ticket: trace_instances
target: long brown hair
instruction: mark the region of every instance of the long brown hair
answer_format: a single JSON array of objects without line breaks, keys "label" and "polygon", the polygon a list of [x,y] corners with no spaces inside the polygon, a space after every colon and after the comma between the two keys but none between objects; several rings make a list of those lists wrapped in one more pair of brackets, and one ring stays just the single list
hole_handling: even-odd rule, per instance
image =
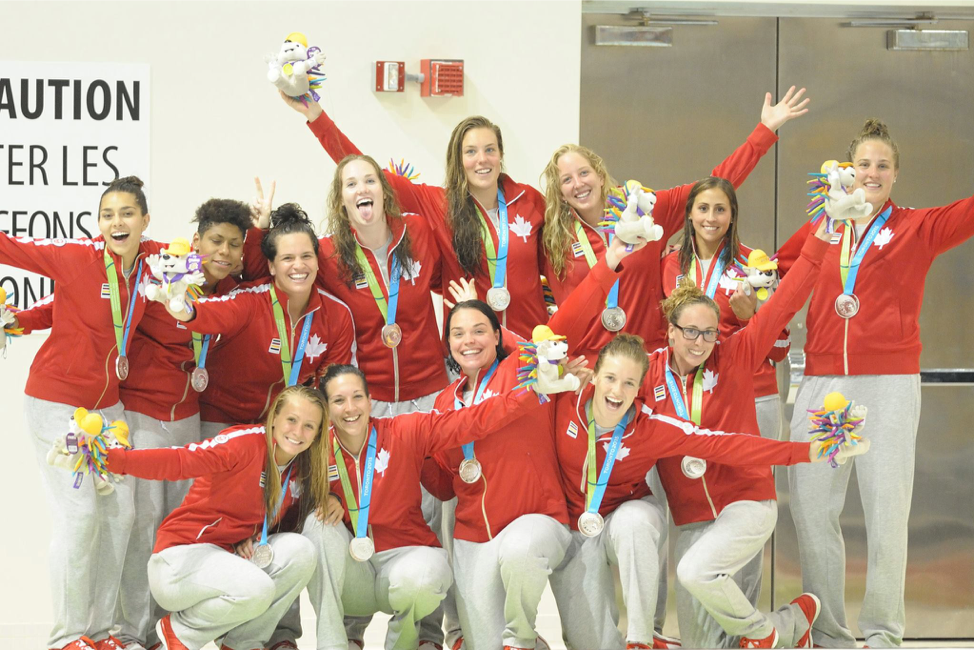
[{"label": "long brown hair", "polygon": [[453,130],[447,149],[445,186],[447,206],[447,218],[453,232],[453,243],[457,258],[464,271],[473,277],[478,273],[483,255],[482,224],[473,199],[470,194],[463,164],[463,140],[466,134],[473,129],[484,128],[490,129],[495,134],[503,168],[503,141],[500,129],[484,116],[471,116],[460,122]]},{"label": "long brown hair", "polygon": [[544,183],[546,207],[543,240],[545,251],[552,268],[559,278],[564,278],[570,264],[575,263],[569,253],[572,243],[576,238],[574,228],[575,218],[570,207],[561,194],[561,177],[557,164],[559,159],[569,153],[576,153],[585,158],[602,181],[601,200],[602,204],[606,203],[610,189],[616,184],[609,174],[602,158],[589,148],[575,144],[565,144],[557,149],[542,173]]},{"label": "long brown hair", "polygon": [[264,500],[266,511],[269,515],[274,512],[281,494],[282,487],[281,478],[274,456],[274,422],[289,399],[304,399],[318,407],[321,413],[321,421],[317,435],[307,451],[298,455],[294,462],[297,476],[305,488],[305,498],[301,499],[299,526],[303,523],[305,517],[318,505],[323,505],[330,491],[328,479],[328,465],[329,451],[327,441],[329,424],[327,412],[323,398],[319,392],[306,386],[294,385],[286,388],[279,393],[269,409],[265,427],[265,435],[267,447],[267,458],[265,466]]},{"label": "long brown hair", "polygon": [[871,140],[878,140],[883,142],[889,146],[893,154],[894,171],[899,170],[899,153],[897,145],[890,135],[887,126],[881,120],[874,118],[868,118],[856,138],[850,143],[847,154],[849,161],[855,163],[854,157],[857,149],[864,141]]},{"label": "long brown hair", "polygon": [[[360,266],[355,254],[357,245],[349,217],[343,200],[342,187],[342,176],[344,168],[350,163],[356,160],[361,160],[372,166],[381,184],[383,199],[383,206],[386,222],[395,233],[397,227],[393,225],[403,221],[402,213],[393,187],[374,159],[370,156],[362,154],[351,154],[342,159],[335,172],[331,185],[327,202],[326,228],[335,246],[335,254],[339,259],[339,276],[350,287],[354,276],[365,271]],[[402,270],[409,271],[412,261],[411,241],[408,231],[402,223],[403,236],[394,253]]]},{"label": "long brown hair", "polygon": [[695,231],[692,223],[691,216],[695,200],[700,193],[710,189],[718,189],[725,194],[730,204],[731,212],[730,224],[724,238],[724,248],[719,257],[728,264],[737,259],[740,252],[740,241],[738,231],[738,202],[735,189],[730,182],[722,178],[711,176],[694,183],[686,203],[683,236],[679,253],[680,268],[682,273],[688,273],[690,264],[694,257],[694,241]]}]

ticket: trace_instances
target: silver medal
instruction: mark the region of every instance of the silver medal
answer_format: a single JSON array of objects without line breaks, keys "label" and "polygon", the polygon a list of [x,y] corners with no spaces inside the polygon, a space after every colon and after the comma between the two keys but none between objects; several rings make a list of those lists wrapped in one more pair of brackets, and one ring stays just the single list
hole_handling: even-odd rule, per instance
[{"label": "silver medal", "polygon": [[349,549],[350,555],[355,561],[362,562],[368,561],[374,555],[374,545],[372,541],[369,537],[354,537],[349,544]]},{"label": "silver medal", "polygon": [[625,312],[621,307],[616,306],[612,308],[607,308],[602,311],[601,317],[601,321],[606,330],[613,332],[618,332],[625,326],[627,319]]},{"label": "silver medal", "polygon": [[599,535],[604,528],[604,518],[597,512],[586,512],[578,517],[578,529],[585,537],[594,537]]},{"label": "silver medal", "polygon": [[116,374],[119,380],[125,381],[129,374],[129,362],[126,356],[119,356],[116,360]]},{"label": "silver medal", "polygon": [[272,563],[274,554],[273,549],[269,544],[264,543],[254,547],[251,559],[254,565],[261,569],[264,569]]},{"label": "silver medal", "polygon": [[859,300],[855,294],[843,294],[838,296],[835,302],[835,309],[837,314],[842,318],[849,319],[855,316],[858,312],[860,308],[860,304]]},{"label": "silver medal", "polygon": [[486,297],[488,305],[495,311],[497,312],[506,310],[510,306],[511,297],[509,291],[503,287],[493,287],[488,290]]},{"label": "silver medal", "polygon": [[480,479],[482,475],[482,465],[475,459],[464,459],[459,466],[459,476],[464,482],[469,484],[474,483]]},{"label": "silver medal", "polygon": [[684,474],[687,478],[694,479],[701,478],[705,473],[707,468],[707,464],[706,460],[694,457],[686,456],[682,460],[681,467]]},{"label": "silver medal", "polygon": [[381,339],[384,345],[389,348],[396,348],[400,343],[402,339],[402,331],[399,325],[394,323],[383,326],[381,330]]},{"label": "silver medal", "polygon": [[208,387],[208,371],[204,368],[196,367],[191,374],[191,385],[196,392],[202,393]]}]

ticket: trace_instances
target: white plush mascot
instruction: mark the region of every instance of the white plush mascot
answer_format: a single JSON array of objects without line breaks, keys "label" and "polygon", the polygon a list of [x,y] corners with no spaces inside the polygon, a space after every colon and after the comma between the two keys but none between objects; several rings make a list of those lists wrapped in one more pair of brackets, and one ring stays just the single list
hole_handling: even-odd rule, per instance
[{"label": "white plush mascot", "polygon": [[267,79],[276,87],[290,97],[301,98],[309,94],[317,101],[319,97],[315,91],[324,79],[324,75],[318,69],[326,57],[319,47],[308,47],[306,35],[299,32],[292,32],[285,39],[278,54],[269,56]]},{"label": "white plush mascot", "polygon": [[565,336],[557,335],[546,324],[534,327],[531,343],[518,343],[521,366],[518,373],[518,388],[532,387],[539,395],[542,402],[547,401],[548,394],[578,390],[581,384],[579,378],[570,373],[566,373],[560,362],[567,358],[568,349]]},{"label": "white plush mascot", "polygon": [[72,471],[75,477],[74,487],[79,489],[85,476],[91,475],[97,495],[106,496],[114,491],[114,482],[120,482],[123,477],[109,472],[107,468],[107,457],[109,449],[118,447],[131,448],[128,438],[129,432],[127,424],[121,420],[116,420],[109,425],[105,424],[99,414],[89,412],[83,408],[77,408],[69,424],[69,433],[65,436],[56,438],[46,458],[49,465]]},{"label": "white plush mascot", "polygon": [[610,192],[609,199],[610,207],[606,209],[606,219],[602,224],[604,229],[612,232],[629,246],[639,244],[641,240],[650,241],[660,240],[663,235],[663,228],[655,223],[651,216],[657,200],[655,192],[642,186],[638,181],[628,180],[622,188],[613,188]]},{"label": "white plush mascot", "polygon": [[185,311],[187,307],[186,295],[188,290],[205,282],[205,276],[202,271],[203,258],[192,250],[187,240],[178,238],[158,255],[150,255],[147,260],[151,272],[158,284],[152,283],[146,287],[146,297],[150,300],[167,301],[171,310],[177,312]]},{"label": "white plush mascot", "polygon": [[757,297],[759,302],[758,307],[769,299],[777,287],[779,279],[777,270],[778,266],[776,260],[770,258],[763,250],[753,249],[749,255],[747,265],[742,268],[744,275],[744,289],[746,294],[750,295],[751,289],[756,290]]},{"label": "white plush mascot", "polygon": [[836,161],[829,161],[823,164],[822,171],[826,176],[829,188],[825,201],[825,211],[831,219],[838,221],[848,221],[868,216],[873,208],[865,199],[865,193],[862,187],[850,192],[855,180],[855,168],[850,164],[841,165]]}]

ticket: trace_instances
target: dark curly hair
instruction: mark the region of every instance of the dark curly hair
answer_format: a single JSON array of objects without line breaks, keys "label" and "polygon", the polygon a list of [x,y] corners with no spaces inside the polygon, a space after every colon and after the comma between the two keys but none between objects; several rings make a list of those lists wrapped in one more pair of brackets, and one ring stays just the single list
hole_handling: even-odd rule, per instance
[{"label": "dark curly hair", "polygon": [[272,226],[261,241],[261,249],[267,259],[274,262],[277,252],[277,239],[283,235],[295,233],[306,233],[311,241],[316,256],[319,251],[319,241],[310,221],[304,210],[297,203],[287,203],[280,206],[271,213],[271,222]]}]

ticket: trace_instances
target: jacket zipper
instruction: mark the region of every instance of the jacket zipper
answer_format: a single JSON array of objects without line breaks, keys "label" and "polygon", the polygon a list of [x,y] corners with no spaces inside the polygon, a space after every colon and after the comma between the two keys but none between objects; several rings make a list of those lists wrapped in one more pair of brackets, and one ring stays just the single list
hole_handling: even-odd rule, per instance
[{"label": "jacket zipper", "polygon": [[[716,519],[718,515],[712,499],[710,495],[706,480],[705,474],[700,477],[701,483],[706,497],[711,509],[714,518]],[[689,381],[690,376],[689,373],[685,381],[681,381],[681,390],[683,394],[684,404],[686,404],[689,412],[691,406],[687,394],[686,385]]]},{"label": "jacket zipper", "polygon": [[[99,397],[95,404],[95,408],[101,408],[101,400],[105,395],[110,385],[110,364],[111,350],[106,358],[105,373],[106,383],[101,395]],[[125,281],[126,290],[128,294],[129,304],[130,304],[133,299],[130,284],[129,276],[125,276],[123,272],[123,277]],[[126,304],[126,309],[121,310],[123,316],[127,313],[129,305]],[[120,356],[121,352],[116,344],[115,348]],[[136,256],[136,261],[137,261],[142,254]],[[133,263],[133,271],[135,270],[134,261]]]}]

